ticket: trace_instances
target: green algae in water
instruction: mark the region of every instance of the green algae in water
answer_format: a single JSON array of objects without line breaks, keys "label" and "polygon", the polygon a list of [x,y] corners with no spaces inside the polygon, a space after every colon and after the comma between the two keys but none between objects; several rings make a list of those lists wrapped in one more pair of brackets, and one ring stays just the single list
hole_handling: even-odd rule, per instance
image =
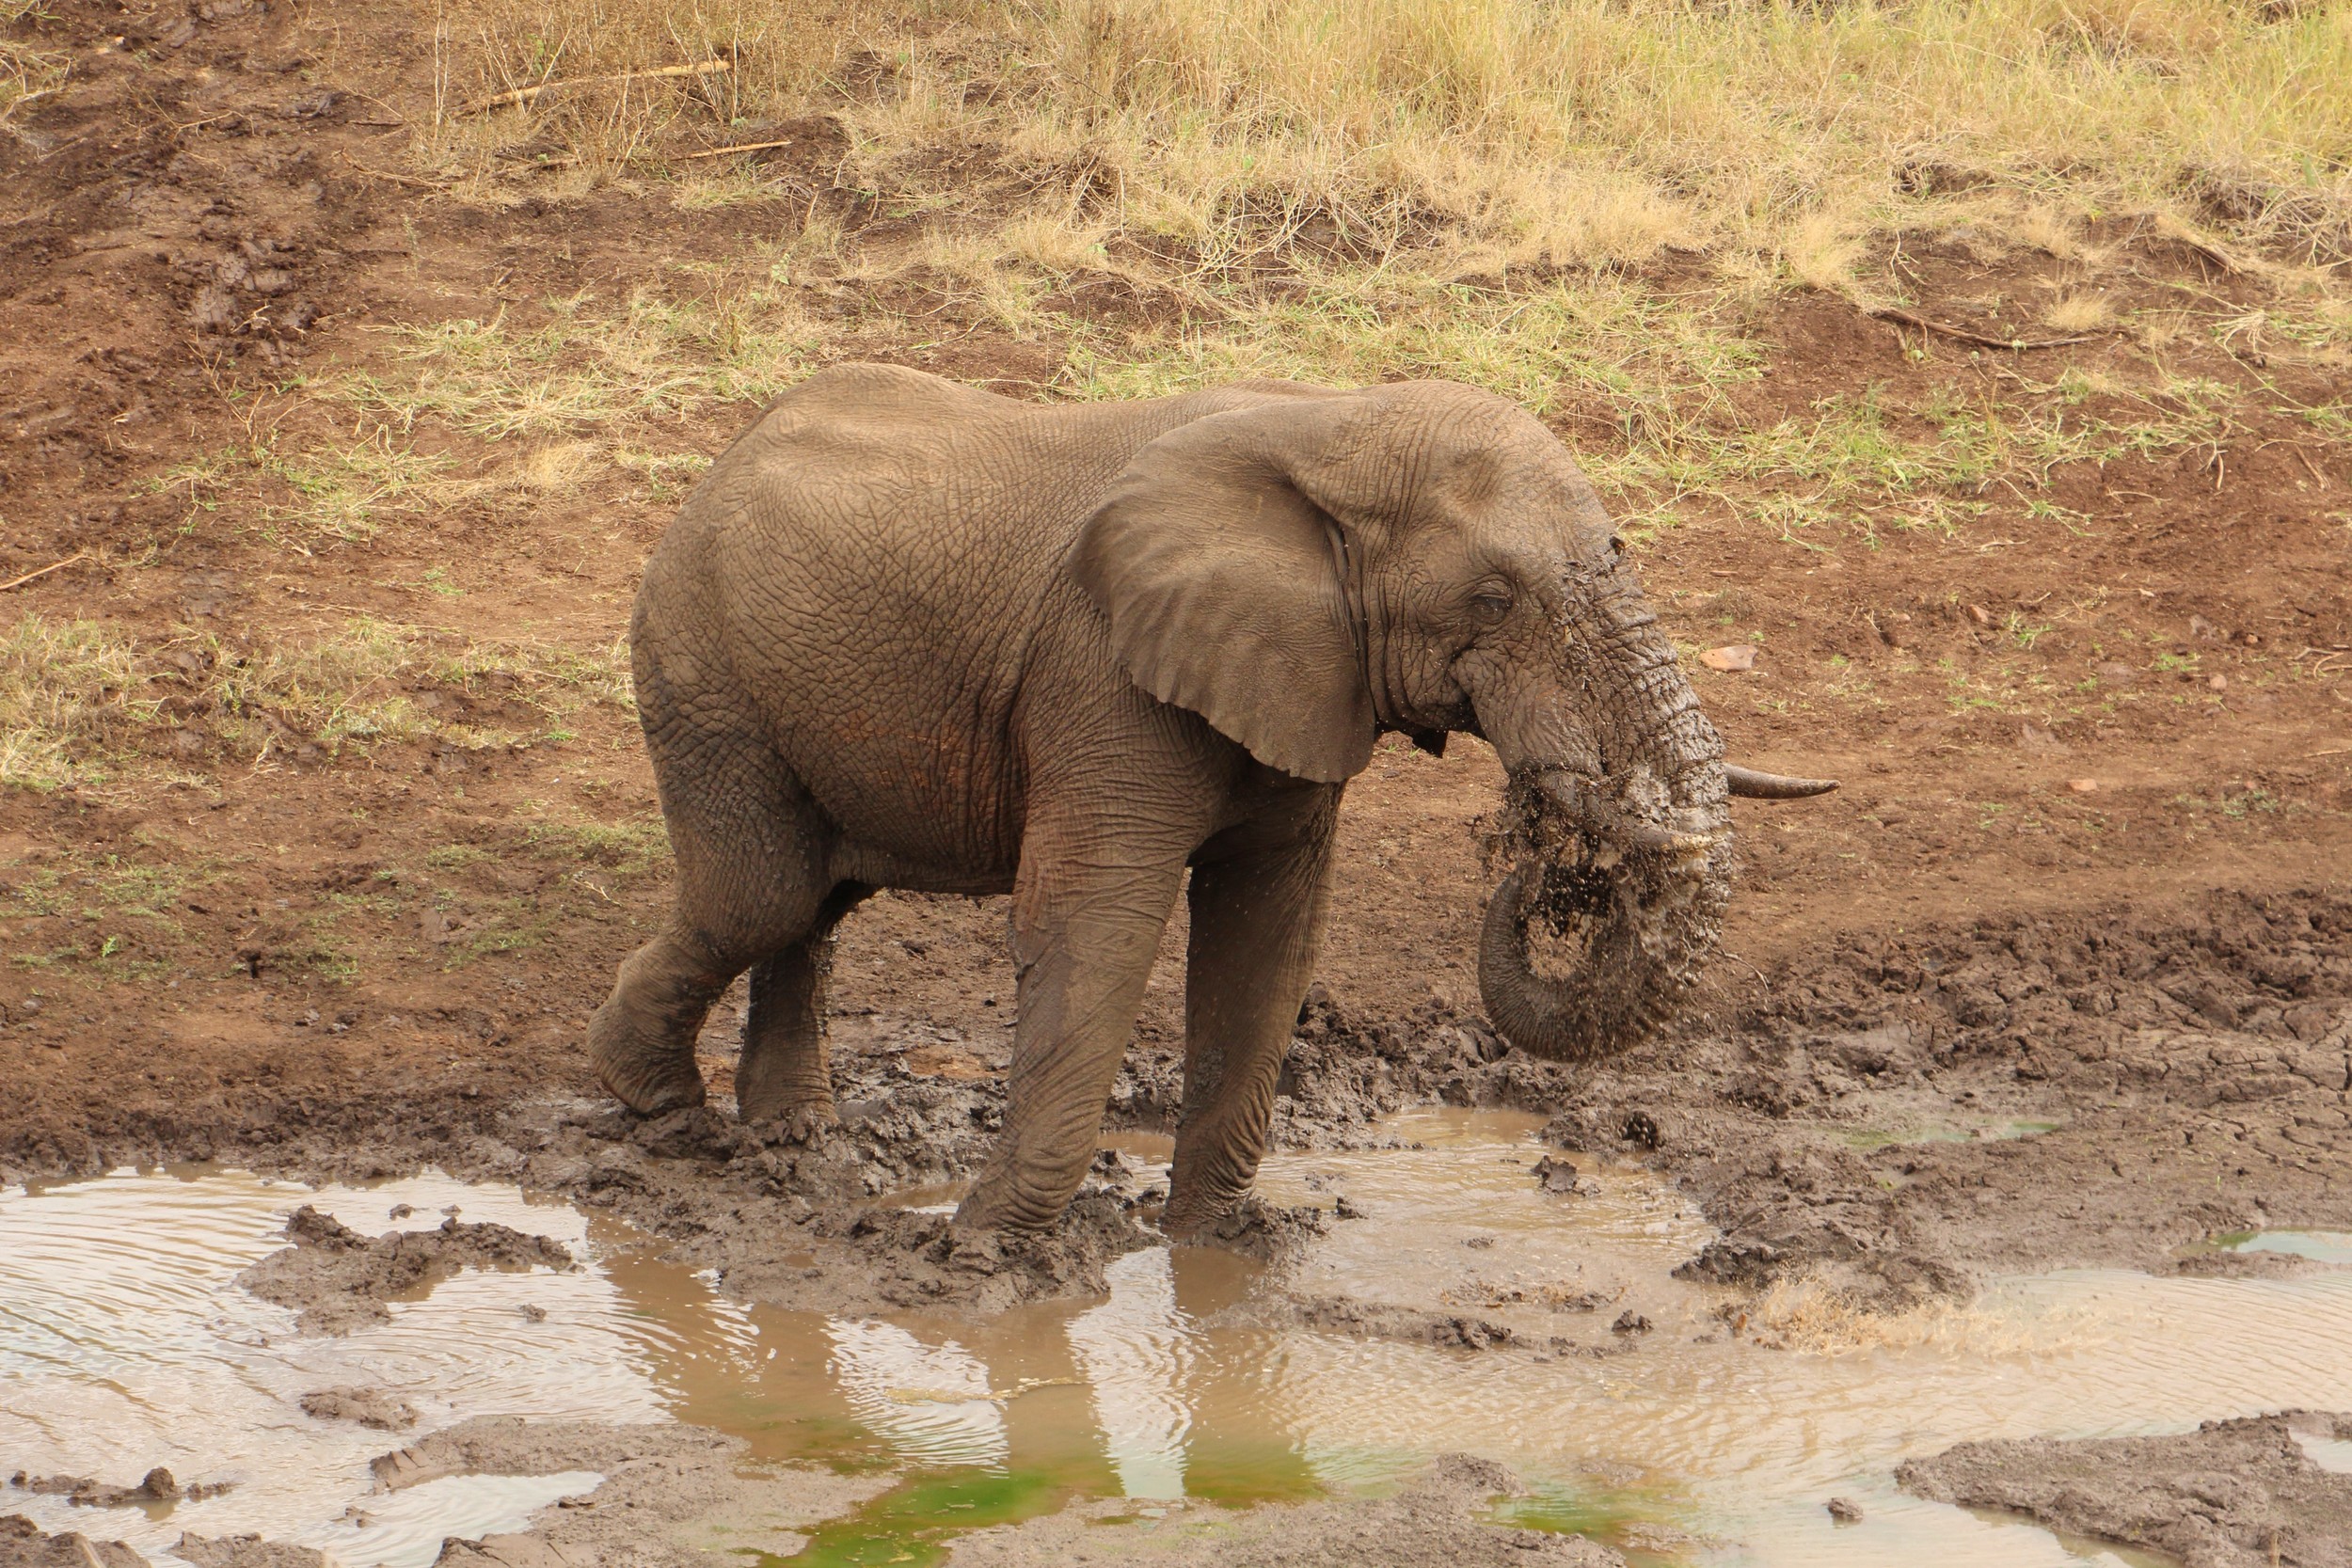
[{"label": "green algae in water", "polygon": [[880,1568],[880,1564],[930,1568],[945,1560],[952,1537],[992,1526],[1016,1523],[1058,1511],[1085,1490],[1068,1479],[1041,1469],[964,1471],[916,1475],[847,1515],[818,1527],[803,1549],[787,1560],[766,1557],[762,1565],[789,1563],[794,1568]]},{"label": "green algae in water", "polygon": [[1498,1499],[1486,1513],[1486,1522],[1557,1534],[1582,1536],[1614,1548],[1632,1568],[1686,1568],[1692,1559],[1630,1544],[1678,1512],[1668,1501],[1653,1494],[1615,1488],[1579,1487],[1561,1483],[1538,1483],[1523,1497]]}]

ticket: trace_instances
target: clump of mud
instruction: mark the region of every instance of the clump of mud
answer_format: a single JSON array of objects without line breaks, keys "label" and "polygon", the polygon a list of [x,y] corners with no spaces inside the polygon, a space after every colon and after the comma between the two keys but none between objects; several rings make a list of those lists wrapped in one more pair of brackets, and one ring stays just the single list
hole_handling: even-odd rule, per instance
[{"label": "clump of mud", "polygon": [[121,1541],[97,1542],[74,1530],[47,1535],[24,1515],[0,1515],[0,1568],[147,1568],[147,1559]]},{"label": "clump of mud", "polygon": [[407,1402],[382,1389],[344,1386],[305,1393],[299,1400],[300,1409],[316,1419],[349,1421],[369,1429],[390,1432],[405,1430],[416,1424],[419,1413]]},{"label": "clump of mud", "polygon": [[1448,1349],[1483,1350],[1518,1346],[1523,1339],[1512,1327],[1490,1320],[1461,1313],[1438,1312],[1345,1296],[1287,1294],[1246,1304],[1226,1313],[1219,1321],[1276,1323],[1359,1338],[1404,1341]]},{"label": "clump of mud", "polygon": [[516,1270],[542,1267],[562,1270],[573,1267],[572,1254],[561,1243],[543,1236],[528,1236],[502,1225],[460,1223],[453,1215],[431,1231],[395,1231],[369,1240],[307,1204],[291,1215],[284,1231],[292,1244],[262,1259],[237,1275],[237,1283],[262,1298],[298,1310],[297,1328],[304,1334],[340,1335],[390,1318],[386,1303],[394,1296],[448,1278],[468,1268]]},{"label": "clump of mud", "polygon": [[329,1568],[330,1560],[318,1549],[267,1540],[254,1533],[212,1538],[183,1532],[171,1551],[196,1568]]},{"label": "clump of mud", "polygon": [[233,1481],[183,1485],[167,1467],[156,1466],[134,1486],[116,1486],[84,1476],[34,1476],[20,1470],[10,1478],[10,1485],[34,1494],[64,1497],[71,1505],[103,1509],[152,1503],[199,1500],[226,1493],[235,1486]]},{"label": "clump of mud", "polygon": [[1493,1500],[1523,1494],[1516,1475],[1489,1460],[1447,1453],[1396,1497],[1372,1501],[1350,1499],[1295,1505],[1264,1505],[1238,1513],[1189,1499],[1168,1504],[1163,1516],[1137,1522],[1131,1499],[1106,1499],[1021,1524],[978,1531],[957,1540],[954,1558],[960,1568],[1020,1568],[1143,1556],[1168,1568],[1262,1568],[1268,1564],[1343,1564],[1362,1568],[1625,1568],[1620,1554],[1581,1537],[1491,1523],[1483,1517]]},{"label": "clump of mud", "polygon": [[2315,1463],[2296,1440],[2298,1431],[2319,1437],[2352,1438],[2352,1416],[2293,1412],[2258,1418],[2206,1422],[2195,1433],[2172,1436],[2062,1441],[2041,1439],[1964,1443],[1934,1458],[1909,1462],[1896,1471],[1901,1487],[1927,1499],[2022,1512],[2053,1528],[2168,1553],[2193,1568],[2250,1568],[2283,1563],[2307,1568],[2344,1568],[2352,1562],[2352,1475],[2329,1473]]}]

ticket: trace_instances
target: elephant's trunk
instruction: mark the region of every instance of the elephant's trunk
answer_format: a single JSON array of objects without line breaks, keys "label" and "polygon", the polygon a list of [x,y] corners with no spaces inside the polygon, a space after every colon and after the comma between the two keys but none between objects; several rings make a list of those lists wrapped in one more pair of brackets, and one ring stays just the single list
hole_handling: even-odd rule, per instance
[{"label": "elephant's trunk", "polygon": [[1719,740],[1645,612],[1636,622],[1609,627],[1617,637],[1587,641],[1583,683],[1603,770],[1514,748],[1502,836],[1513,864],[1493,895],[1481,934],[1479,978],[1487,1016],[1511,1045],[1554,1060],[1592,1060],[1639,1045],[1672,1015],[1715,947],[1729,889],[1732,851],[1726,777]]}]

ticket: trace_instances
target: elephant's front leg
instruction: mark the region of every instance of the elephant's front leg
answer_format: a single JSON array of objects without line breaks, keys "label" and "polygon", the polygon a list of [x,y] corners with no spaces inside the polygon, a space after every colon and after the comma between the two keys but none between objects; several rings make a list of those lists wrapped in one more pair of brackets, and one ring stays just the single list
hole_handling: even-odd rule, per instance
[{"label": "elephant's front leg", "polygon": [[1096,1151],[1104,1107],[1127,1044],[1184,868],[1183,847],[1157,854],[1094,835],[1040,835],[1033,825],[1015,892],[1013,943],[1019,973],[1016,1033],[1005,1122],[994,1152],[956,1215],[959,1226],[1034,1229],[1053,1226],[1075,1194]]},{"label": "elephant's front leg", "polygon": [[1270,835],[1263,828],[1228,853],[1204,855],[1191,881],[1184,1092],[1164,1230],[1179,1239],[1209,1228],[1248,1193],[1263,1155],[1280,1067],[1318,954],[1327,911],[1338,792],[1302,800],[1294,820]]}]

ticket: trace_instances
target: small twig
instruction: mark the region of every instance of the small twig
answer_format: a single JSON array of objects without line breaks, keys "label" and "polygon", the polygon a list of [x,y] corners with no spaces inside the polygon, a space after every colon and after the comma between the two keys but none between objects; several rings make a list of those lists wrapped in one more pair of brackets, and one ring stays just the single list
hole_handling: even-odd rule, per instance
[{"label": "small twig", "polygon": [[729,154],[776,149],[792,145],[796,138],[783,138],[774,140],[730,145],[681,154],[682,159],[702,159]]},{"label": "small twig", "polygon": [[436,181],[377,169],[363,165],[339,150],[338,157],[348,166],[366,176],[404,185],[440,192],[449,190],[454,182]]},{"label": "small twig", "polygon": [[2013,351],[2034,351],[2075,344],[2090,341],[2094,335],[2086,334],[2042,340],[2003,339],[1937,321],[1895,307],[1863,307],[1863,313],[1870,317],[1912,327],[1924,333],[1939,335],[1980,346]]},{"label": "small twig", "polygon": [[2292,446],[2291,450],[2323,489],[2328,487],[2328,482],[2326,476],[2313,462],[2307,452],[2299,446]]},{"label": "small twig", "polygon": [[2352,754],[2352,746],[2345,746],[2322,750],[2308,754],[2310,758],[2314,758],[2348,754]]},{"label": "small twig", "polygon": [[711,75],[733,71],[733,62],[724,60],[710,60],[696,63],[548,82],[501,92],[461,106],[455,113],[463,116],[483,113],[498,107],[525,104],[546,93],[568,87],[603,83],[630,83],[638,80]]},{"label": "small twig", "polygon": [[88,551],[77,551],[72,555],[33,571],[29,572],[0,585],[0,592],[9,591],[87,558]]}]

